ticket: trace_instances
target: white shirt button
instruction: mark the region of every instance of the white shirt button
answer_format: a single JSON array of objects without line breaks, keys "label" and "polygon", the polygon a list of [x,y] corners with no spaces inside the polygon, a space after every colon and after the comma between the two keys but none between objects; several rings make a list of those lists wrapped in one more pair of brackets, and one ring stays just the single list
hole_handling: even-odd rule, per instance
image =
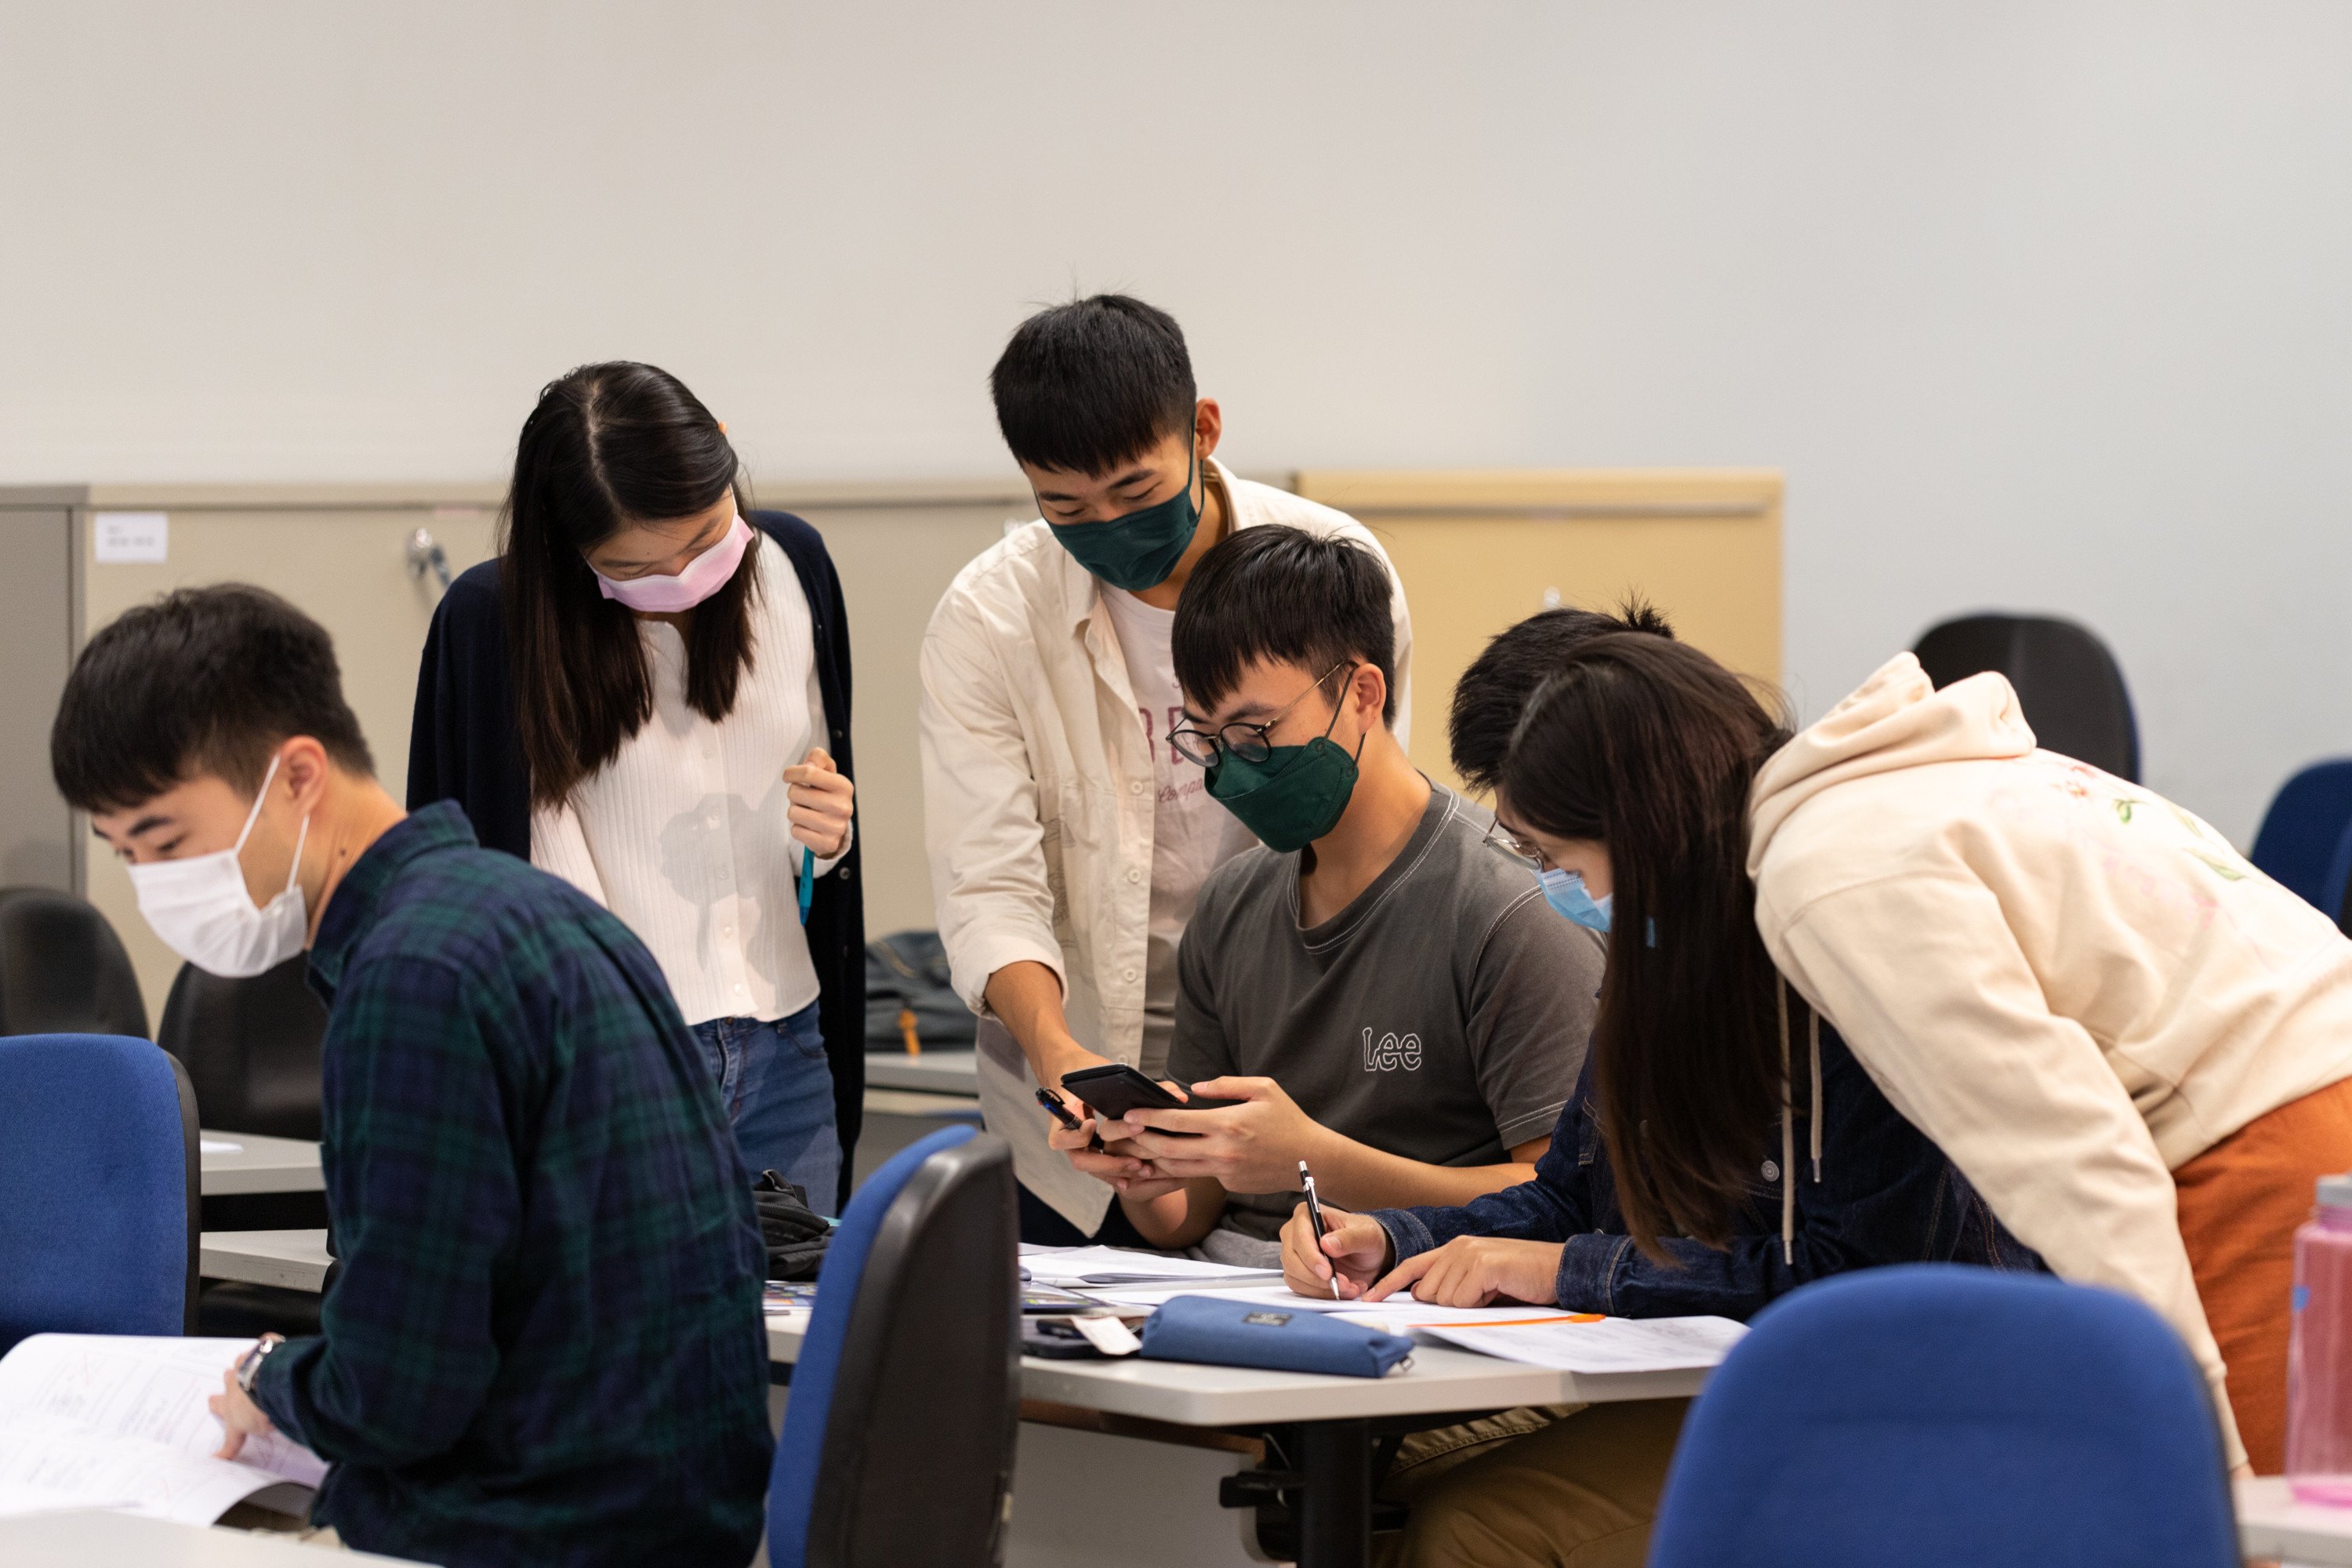
[{"label": "white shirt button", "polygon": [[1130,868],[1127,873],[1126,879],[1131,884],[1139,882],[1141,879],[1141,874],[1139,868]]},{"label": "white shirt button", "polygon": [[1138,977],[1138,971],[1132,967],[1128,967],[1122,971],[1123,979],[1129,982],[1134,982]]},{"label": "white shirt button", "polygon": [[1143,782],[1139,780],[1130,782],[1130,793],[1139,795],[1144,791],[1145,785]]}]

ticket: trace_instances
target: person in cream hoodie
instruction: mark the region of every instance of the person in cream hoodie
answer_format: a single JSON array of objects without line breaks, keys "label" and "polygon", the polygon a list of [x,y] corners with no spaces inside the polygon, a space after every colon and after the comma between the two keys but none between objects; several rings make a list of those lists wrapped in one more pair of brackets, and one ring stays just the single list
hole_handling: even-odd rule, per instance
[{"label": "person in cream hoodie", "polygon": [[[1779,974],[1838,1030],[1893,1106],[1946,1152],[2006,1225],[2063,1277],[2134,1294],[2173,1324],[2213,1386],[2229,1463],[2273,1473],[2283,1466],[2292,1232],[2311,1208],[2317,1176],[2352,1167],[2352,943],[2318,910],[2262,874],[2206,823],[2152,792],[2039,747],[2006,679],[1984,673],[1937,691],[1913,656],[1899,654],[1812,726],[1789,739],[1727,671],[1681,644],[1615,637],[1591,644],[1529,706],[1502,788],[1537,828],[1593,818],[1575,803],[1544,798],[1573,748],[1603,757],[1663,731],[1681,737],[1668,751],[1695,761],[1675,806],[1699,821],[1741,812],[1756,928]],[[1599,832],[1562,836],[1546,847],[1599,899],[1614,892],[1618,929],[1648,920],[1654,946],[1675,940],[1675,910],[1635,908],[1656,878]],[[1801,1064],[1781,1069],[1788,1104],[1804,1104]],[[1672,765],[1641,784],[1676,794]]]}]

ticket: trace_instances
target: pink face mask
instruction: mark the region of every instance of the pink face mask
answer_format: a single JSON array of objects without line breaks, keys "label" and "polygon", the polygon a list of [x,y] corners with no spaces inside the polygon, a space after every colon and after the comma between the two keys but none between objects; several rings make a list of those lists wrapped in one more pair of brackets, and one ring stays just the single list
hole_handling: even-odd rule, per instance
[{"label": "pink face mask", "polygon": [[603,597],[619,602],[631,610],[645,613],[673,613],[693,608],[719,590],[734,575],[753,536],[751,528],[738,514],[727,534],[673,575],[651,574],[627,580],[615,580],[595,574]]}]

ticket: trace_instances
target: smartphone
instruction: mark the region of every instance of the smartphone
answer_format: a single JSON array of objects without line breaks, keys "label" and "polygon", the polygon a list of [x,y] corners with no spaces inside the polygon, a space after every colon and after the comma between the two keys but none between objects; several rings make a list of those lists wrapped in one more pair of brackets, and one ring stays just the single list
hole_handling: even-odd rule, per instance
[{"label": "smartphone", "polygon": [[[1136,1109],[1186,1110],[1217,1110],[1244,1102],[1196,1097],[1190,1100],[1180,1100],[1130,1065],[1110,1064],[1063,1075],[1061,1088],[1092,1108],[1101,1119],[1117,1119]],[[1197,1136],[1193,1133],[1170,1133],[1165,1135]]]}]

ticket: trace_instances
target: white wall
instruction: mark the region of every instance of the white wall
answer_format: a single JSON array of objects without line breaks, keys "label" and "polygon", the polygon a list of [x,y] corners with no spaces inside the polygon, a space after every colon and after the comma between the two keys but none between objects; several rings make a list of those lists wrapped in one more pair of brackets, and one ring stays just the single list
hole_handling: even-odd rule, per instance
[{"label": "white wall", "polygon": [[982,380],[1002,337],[1031,305],[1080,288],[1130,287],[1181,315],[1242,465],[1775,464],[1790,474],[1789,669],[1812,712],[1946,612],[1991,605],[2068,609],[2111,637],[2137,688],[2151,781],[2245,839],[2272,785],[2302,759],[2352,747],[2345,631],[2352,391],[2352,11],[2337,0],[2079,3],[1368,4],[1349,0],[921,4],[75,4],[0,3],[0,479],[491,478],[538,384],[577,361],[622,353],[659,361],[698,386],[769,476],[970,474],[1000,468]]}]

